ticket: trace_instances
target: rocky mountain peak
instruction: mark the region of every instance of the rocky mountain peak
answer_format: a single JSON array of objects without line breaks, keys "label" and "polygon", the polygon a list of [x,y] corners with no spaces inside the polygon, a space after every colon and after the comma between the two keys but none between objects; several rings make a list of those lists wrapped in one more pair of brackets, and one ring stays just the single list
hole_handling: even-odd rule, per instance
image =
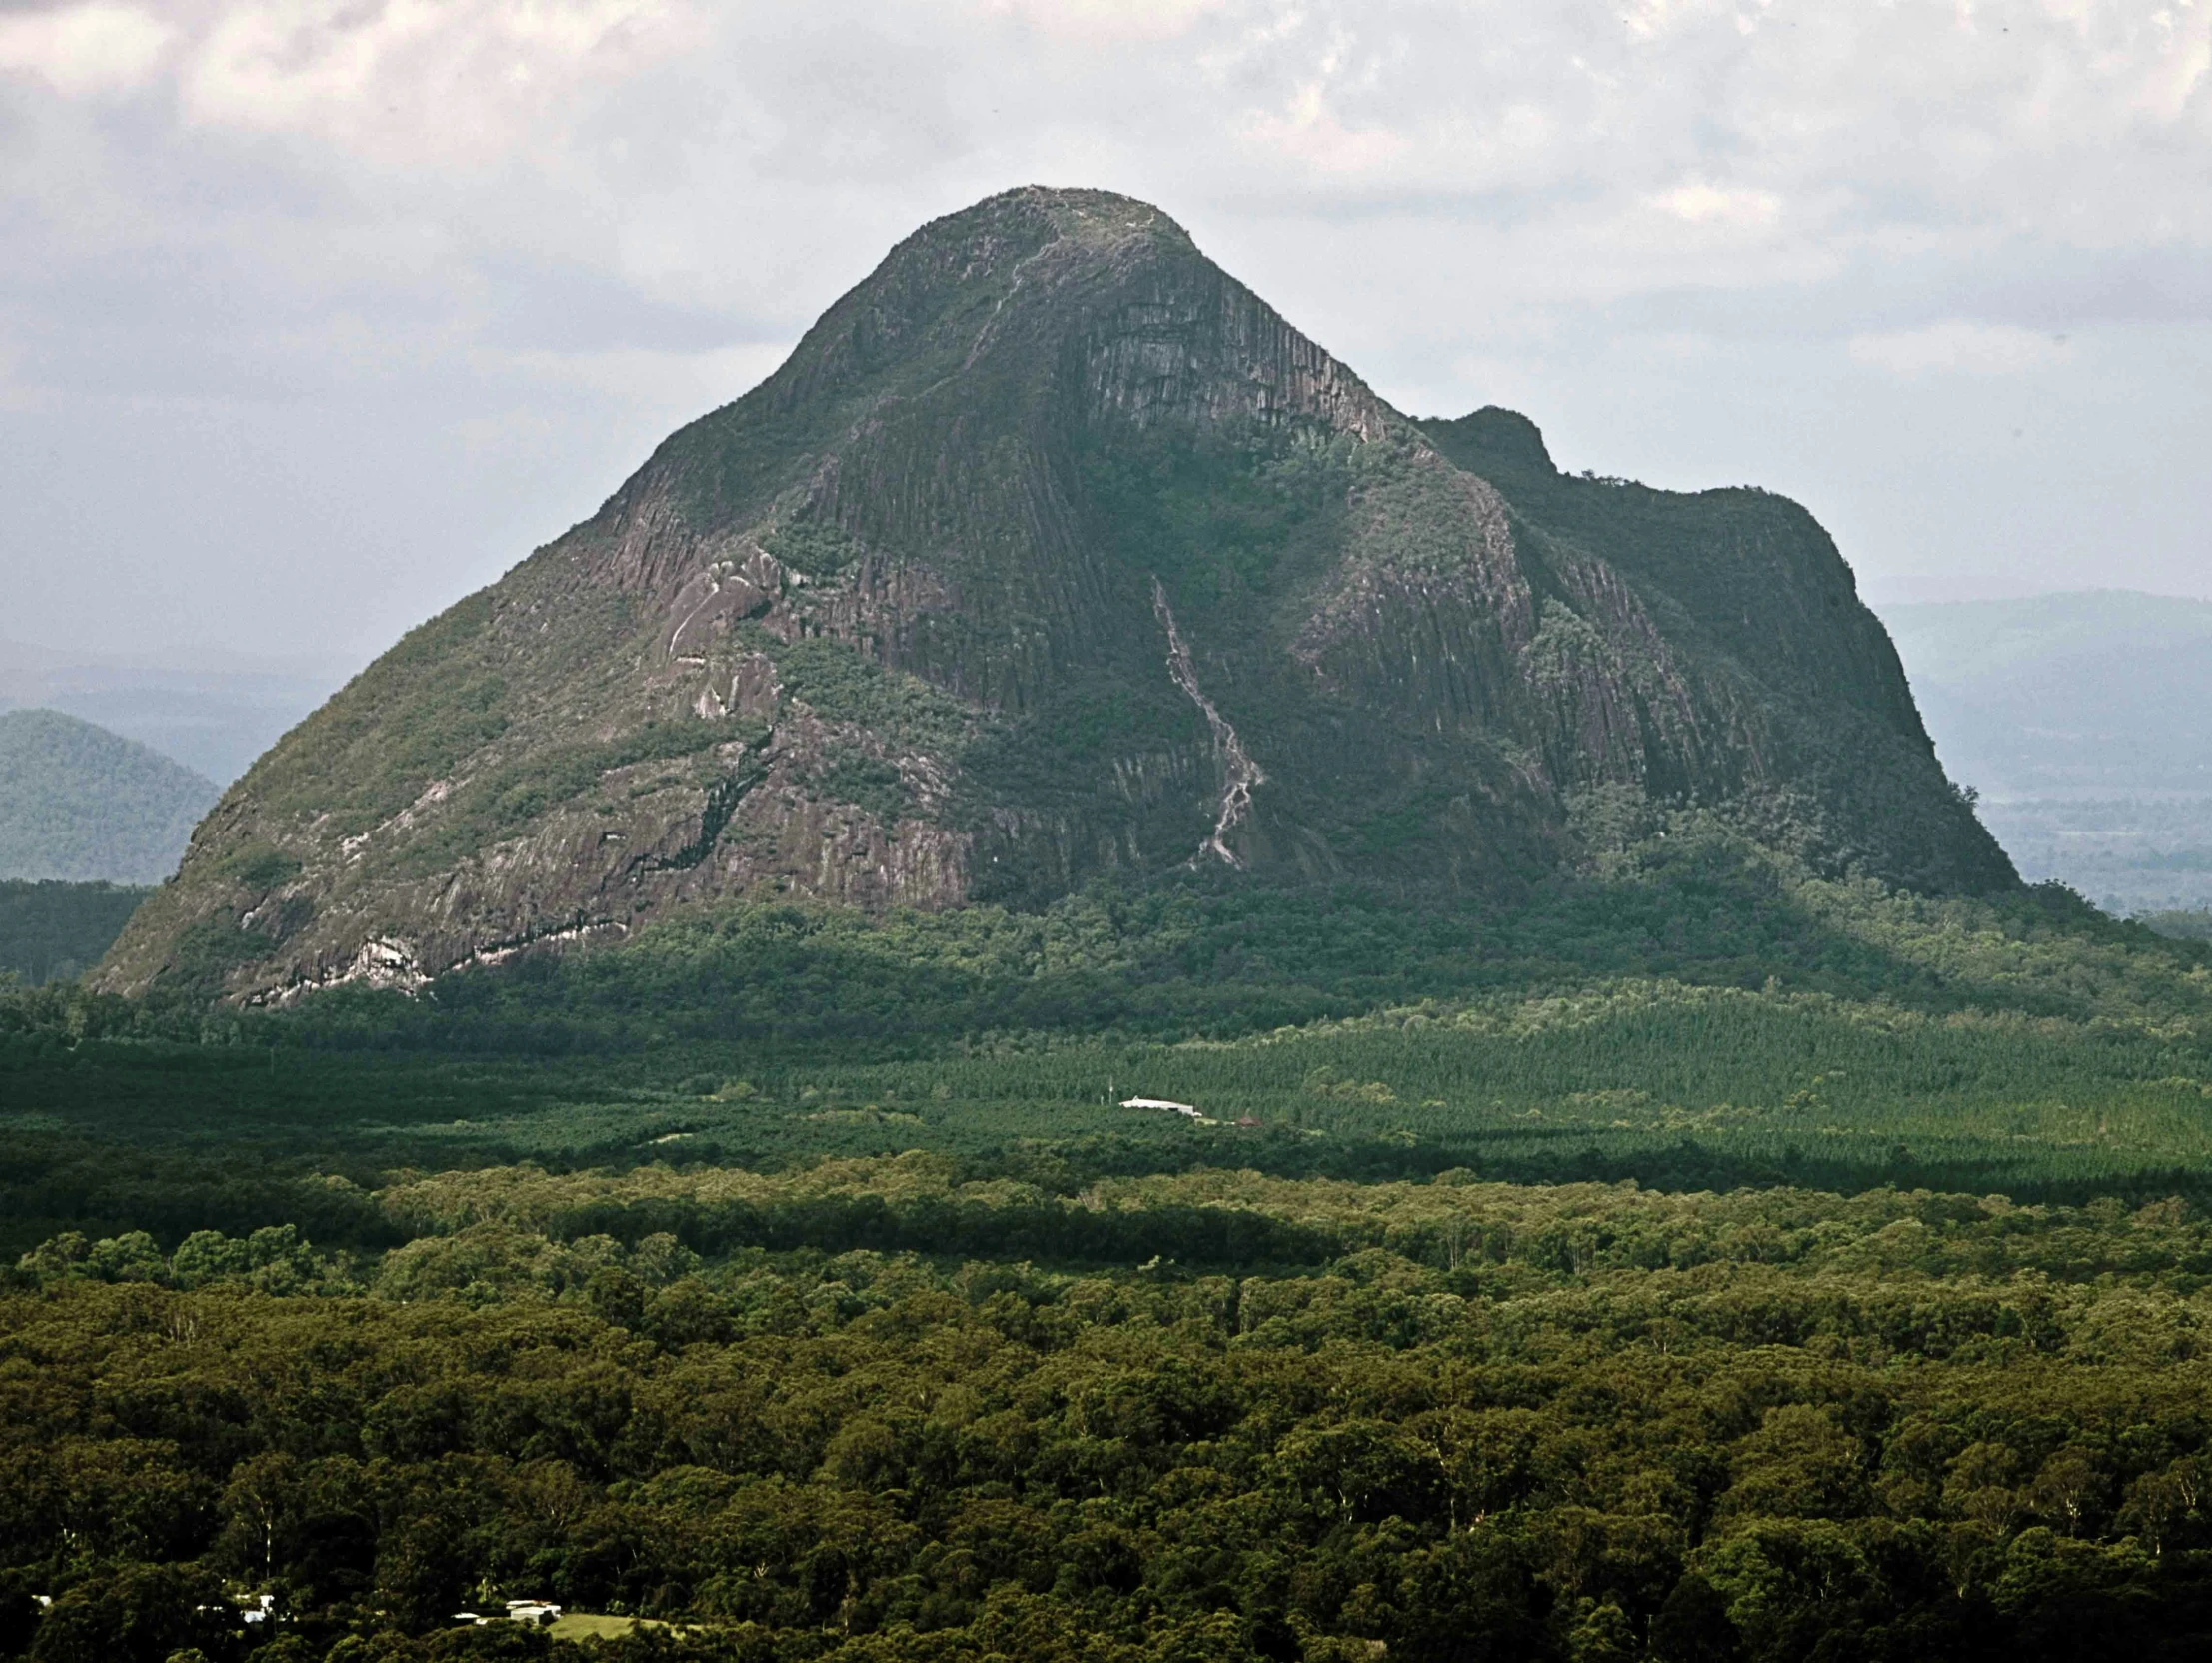
[{"label": "rocky mountain peak", "polygon": [[1583,855],[1577,803],[1703,804],[1819,865],[1932,888],[2002,885],[2012,874],[1937,769],[1886,637],[1856,599],[1847,567],[1809,515],[1763,492],[1668,493],[1557,474],[1532,423],[1492,407],[1453,422],[1414,423],[1212,262],[1158,209],[1110,193],[1027,188],[924,226],[827,312],[761,386],[672,435],[595,516],[402,642],[261,761],[202,825],[181,875],[120,941],[104,974],[120,988],[174,981],[268,1002],[351,980],[413,985],[461,966],[573,943],[619,941],[647,922],[711,902],[798,895],[867,907],[1043,902],[1106,871],[1143,882],[1194,865],[1246,883],[1360,882],[1397,896],[1497,893]]}]

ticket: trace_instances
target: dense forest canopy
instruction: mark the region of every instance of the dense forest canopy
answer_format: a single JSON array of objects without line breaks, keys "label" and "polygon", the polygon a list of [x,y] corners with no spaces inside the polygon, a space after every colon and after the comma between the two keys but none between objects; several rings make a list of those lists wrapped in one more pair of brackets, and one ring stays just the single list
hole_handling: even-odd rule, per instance
[{"label": "dense forest canopy", "polygon": [[[1044,911],[863,914],[815,904],[711,910],[596,955],[522,958],[408,995],[353,989],[262,1010],[43,987],[0,994],[0,1647],[45,1662],[404,1663],[443,1658],[930,1660],[1795,1660],[2198,1655],[2212,1617],[2212,1421],[2203,1412],[2212,1246],[2212,946],[2108,920],[2059,889],[1937,900],[1813,873],[1686,815],[1643,827],[1514,905],[1408,914],[1357,891],[1287,896],[1202,876],[1142,889],[1098,884]],[[496,1619],[512,1599],[562,1606],[552,1626]]]},{"label": "dense forest canopy", "polygon": [[29,984],[75,979],[97,963],[145,895],[145,889],[103,882],[0,880],[0,974],[12,974]]},{"label": "dense forest canopy", "polygon": [[1097,1182],[1075,1197],[913,1155],[774,1178],[647,1166],[619,1176],[509,1168],[400,1181],[358,1198],[398,1245],[332,1253],[293,1229],[52,1239],[22,1258],[0,1312],[9,1357],[0,1543],[53,1609],[13,1619],[37,1659],[217,1655],[242,1647],[233,1604],[271,1598],[285,1658],[577,1656],[560,1632],[453,1628],[452,1613],[530,1597],[645,1626],[597,1651],[635,1658],[1532,1658],[2071,1657],[2116,1639],[2177,1659],[2199,1640],[2212,1596],[2212,1430],[2202,1412],[2212,1230],[2184,1204],[2042,1208],[1922,1191],[1661,1196],[1630,1185],[1346,1184],[1220,1173]]}]

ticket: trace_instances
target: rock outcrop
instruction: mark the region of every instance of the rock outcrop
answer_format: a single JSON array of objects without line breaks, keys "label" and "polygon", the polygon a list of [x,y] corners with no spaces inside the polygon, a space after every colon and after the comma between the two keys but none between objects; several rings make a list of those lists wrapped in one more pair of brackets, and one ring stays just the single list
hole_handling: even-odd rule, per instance
[{"label": "rock outcrop", "polygon": [[868,907],[1041,902],[1107,869],[1143,874],[1209,861],[1249,882],[1359,881],[1399,894],[1501,890],[1576,857],[1573,806],[1596,791],[1708,806],[1816,863],[1934,890],[2002,887],[2014,875],[1937,767],[1894,655],[1827,536],[1794,504],[1748,489],[1684,496],[1557,474],[1531,424],[1501,410],[1430,424],[1407,419],[1210,261],[1158,210],[1108,193],[1019,190],[923,228],[830,310],[761,387],[673,435],[595,516],[404,640],[263,758],[199,829],[180,876],[136,918],[101,973],[122,990],[171,982],[265,1003],[351,980],[403,986],[544,945],[619,940],[648,920],[719,897],[807,896]]}]

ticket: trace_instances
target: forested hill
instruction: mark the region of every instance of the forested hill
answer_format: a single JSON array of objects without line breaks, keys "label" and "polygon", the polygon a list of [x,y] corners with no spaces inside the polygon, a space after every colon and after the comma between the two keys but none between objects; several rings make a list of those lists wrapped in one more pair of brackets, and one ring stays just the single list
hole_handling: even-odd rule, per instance
[{"label": "forested hill", "polygon": [[607,943],[712,899],[798,896],[868,908],[1047,904],[1106,872],[1143,881],[1195,866],[1274,886],[1355,885],[1402,904],[1513,891],[1588,854],[1574,814],[1591,799],[1709,809],[1814,870],[1948,892],[2006,889],[2015,874],[1939,770],[1893,652],[1832,543],[1801,508],[1755,490],[1682,496],[1559,478],[1534,450],[1508,459],[1480,443],[1487,412],[1458,425],[1413,423],[1211,261],[1156,208],[1104,192],[1014,191],[920,229],[828,312],[762,386],[672,436],[595,516],[404,640],[283,741],[223,798],[178,879],[134,920],[103,976],[118,991],[172,983],[264,1002],[352,980],[406,986],[535,946]]},{"label": "forested hill", "polygon": [[0,711],[0,879],[104,880],[128,883],[157,882],[175,870],[194,826],[219,795],[214,784],[151,749],[57,711]]}]

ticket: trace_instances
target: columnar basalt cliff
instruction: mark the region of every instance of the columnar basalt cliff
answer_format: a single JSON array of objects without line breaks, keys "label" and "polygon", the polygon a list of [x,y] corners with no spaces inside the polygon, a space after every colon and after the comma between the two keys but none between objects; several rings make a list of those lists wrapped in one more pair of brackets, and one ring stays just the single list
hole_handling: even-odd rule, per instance
[{"label": "columnar basalt cliff", "polygon": [[180,875],[135,920],[102,971],[117,989],[173,983],[265,1003],[351,980],[404,986],[546,944],[618,941],[650,919],[718,897],[806,896],[870,907],[1042,902],[1106,870],[1157,875],[1197,861],[1251,882],[1359,881],[1399,895],[1501,891],[1578,857],[1573,807],[1596,789],[1713,808],[1815,864],[1933,890],[1999,888],[2014,874],[1938,769],[1891,647],[1829,540],[1799,507],[1750,489],[1677,495],[1558,474],[1526,421],[1493,409],[1451,423],[1408,420],[1209,260],[1158,210],[1106,192],[1015,191],[921,229],[828,312],[766,383],[671,437],[595,516],[404,640],[263,758],[200,828]]}]

